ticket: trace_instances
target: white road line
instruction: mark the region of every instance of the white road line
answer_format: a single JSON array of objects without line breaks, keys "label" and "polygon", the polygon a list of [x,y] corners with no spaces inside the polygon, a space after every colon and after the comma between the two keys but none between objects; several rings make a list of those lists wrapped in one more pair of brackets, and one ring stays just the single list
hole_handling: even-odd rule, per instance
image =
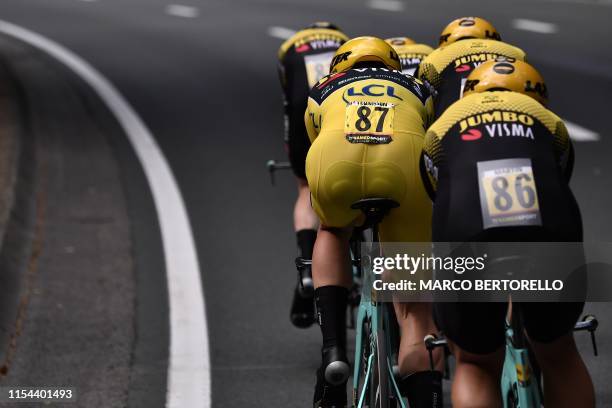
[{"label": "white road line", "polygon": [[206,316],[199,265],[190,224],[180,191],[167,161],[152,134],[134,110],[109,80],[88,63],[58,43],[19,26],[0,20],[0,32],[21,40],[45,52],[65,65],[91,86],[114,114],[127,135],[143,168],[153,195],[161,230],[169,295],[170,319],[170,344],[166,404],[168,408],[196,407],[209,408],[211,404],[210,387],[210,359]]},{"label": "white road line", "polygon": [[368,8],[395,12],[404,10],[404,5],[402,1],[398,0],[370,0],[367,4]]},{"label": "white road line", "polygon": [[296,33],[296,31],[288,28],[277,26],[270,26],[267,31],[269,36],[283,40],[289,39],[291,37]]},{"label": "white road line", "polygon": [[600,135],[597,133],[571,122],[564,120],[567,129],[571,139],[575,141],[582,142],[591,142],[600,140]]},{"label": "white road line", "polygon": [[545,2],[556,3],[570,3],[583,5],[594,6],[610,6],[612,5],[612,1],[610,0],[541,0]]},{"label": "white road line", "polygon": [[195,18],[199,16],[199,10],[195,7],[177,4],[171,4],[167,5],[165,10],[166,14],[178,17],[189,18]]},{"label": "white road line", "polygon": [[512,22],[512,26],[516,29],[535,32],[545,34],[552,34],[558,32],[558,28],[556,24],[551,23],[533,20],[527,19],[514,19]]}]

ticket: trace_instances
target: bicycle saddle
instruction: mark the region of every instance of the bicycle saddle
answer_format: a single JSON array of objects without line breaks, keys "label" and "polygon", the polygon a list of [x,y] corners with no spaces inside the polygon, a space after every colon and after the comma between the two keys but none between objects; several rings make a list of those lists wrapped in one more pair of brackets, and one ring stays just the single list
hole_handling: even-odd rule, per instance
[{"label": "bicycle saddle", "polygon": [[384,216],[386,216],[391,209],[399,207],[399,203],[391,199],[385,198],[365,198],[355,202],[351,205],[351,209],[360,210],[363,212],[366,218],[363,226],[372,226],[380,222]]}]

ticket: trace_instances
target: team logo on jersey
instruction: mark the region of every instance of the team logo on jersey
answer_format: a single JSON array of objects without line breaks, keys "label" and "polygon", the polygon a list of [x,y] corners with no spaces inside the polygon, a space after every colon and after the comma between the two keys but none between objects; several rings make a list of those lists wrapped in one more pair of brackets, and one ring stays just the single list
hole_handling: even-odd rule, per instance
[{"label": "team logo on jersey", "polygon": [[534,118],[526,114],[507,111],[498,111],[500,110],[473,115],[459,122],[459,130],[462,141],[473,141],[480,140],[483,135],[483,130],[490,138],[509,137],[521,137],[533,140],[534,138],[533,126],[535,122]]},{"label": "team logo on jersey", "polygon": [[480,139],[482,137],[482,133],[480,130],[476,129],[469,129],[467,132],[461,135],[461,139],[465,141],[472,141]]},{"label": "team logo on jersey", "polygon": [[395,94],[396,90],[394,86],[387,86],[379,84],[370,84],[359,88],[357,87],[349,87],[345,95],[350,97],[361,96],[366,96],[379,97],[386,96],[400,100],[404,100]]},{"label": "team logo on jersey", "polygon": [[506,62],[513,62],[517,61],[514,58],[504,57],[494,53],[478,53],[464,56],[457,59],[453,62],[454,68],[456,72],[467,72],[485,62],[492,60],[499,60],[499,58],[503,58]]},{"label": "team logo on jersey", "polygon": [[311,48],[309,44],[303,44],[300,46],[295,48],[295,49],[297,53],[301,53],[309,51]]},{"label": "team logo on jersey", "polygon": [[339,72],[341,73],[336,73],[326,77],[322,78],[317,86],[317,89],[322,89],[330,83],[337,79],[346,75],[348,73],[344,72]]},{"label": "team logo on jersey", "polygon": [[460,66],[455,68],[455,71],[459,73],[461,73],[466,72],[471,70],[473,68],[469,65],[460,65]]}]

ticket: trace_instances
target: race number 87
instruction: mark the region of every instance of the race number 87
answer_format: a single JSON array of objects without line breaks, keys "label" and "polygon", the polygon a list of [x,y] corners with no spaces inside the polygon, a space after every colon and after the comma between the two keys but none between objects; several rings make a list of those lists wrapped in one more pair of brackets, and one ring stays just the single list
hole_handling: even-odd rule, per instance
[{"label": "race number 87", "polygon": [[345,133],[355,135],[360,134],[383,135],[393,135],[393,115],[394,117],[393,105],[383,103],[372,105],[360,103],[354,103],[347,106],[345,121]]}]

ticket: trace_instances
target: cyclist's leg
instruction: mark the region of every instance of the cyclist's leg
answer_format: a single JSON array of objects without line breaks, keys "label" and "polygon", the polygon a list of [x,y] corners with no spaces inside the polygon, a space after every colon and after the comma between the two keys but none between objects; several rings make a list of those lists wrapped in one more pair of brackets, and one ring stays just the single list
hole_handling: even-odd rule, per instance
[{"label": "cyclist's leg", "polygon": [[[423,344],[423,340],[426,335],[437,332],[437,329],[432,320],[432,307],[431,303],[421,302],[401,303],[395,302],[394,307],[400,329],[400,333],[401,337],[398,360],[400,373],[402,377],[418,372],[430,370],[430,364],[429,355]],[[434,350],[434,362],[438,370],[442,371],[443,367],[443,353],[441,349]]]},{"label": "cyclist's leg", "polygon": [[434,313],[436,324],[446,335],[456,359],[455,377],[452,389],[452,401],[454,407],[496,407],[501,405],[500,380],[503,366],[505,333],[505,319],[507,308],[507,302],[491,303],[467,303],[435,302],[434,307]]},{"label": "cyclist's leg", "polygon": [[351,204],[362,197],[360,179],[362,170],[361,163],[363,146],[354,145],[346,146],[337,144],[345,139],[320,135],[311,147],[307,159],[307,172],[309,184],[312,188],[312,205],[320,220],[321,224],[314,249],[312,266],[317,312],[323,338],[322,357],[322,364],[318,371],[314,397],[315,406],[344,406],[346,402],[346,383],[349,372],[346,355],[346,313],[349,289],[353,283],[350,268],[349,241],[352,226],[359,212],[350,208]]},{"label": "cyclist's leg", "polygon": [[318,218],[311,205],[310,200],[310,192],[307,181],[305,178],[296,177],[297,183],[298,195],[295,203],[293,215],[294,219],[294,228],[298,236],[298,244],[301,254],[299,254],[305,258],[310,258],[312,251],[314,244],[314,239],[304,240],[306,239],[300,239],[299,235],[300,231],[310,231],[314,232],[316,238],[316,231],[318,227]]},{"label": "cyclist's leg", "polygon": [[569,302],[567,303],[534,303],[522,305],[526,330],[543,375],[545,400],[547,406],[563,407],[594,407],[594,391],[591,378],[576,346],[573,335],[573,327],[582,312],[584,303],[578,302]]},{"label": "cyclist's leg", "polygon": [[[295,203],[294,210],[294,224],[296,235],[298,250],[298,256],[307,259],[311,259],[317,234],[318,219],[310,204],[310,193],[307,182],[304,178],[296,177],[298,186],[298,196]],[[314,323],[314,312],[311,275],[310,267],[307,265],[301,274],[302,283],[298,282],[295,289],[291,308],[290,317],[292,322],[295,326],[304,328],[309,327]]]},{"label": "cyclist's leg", "polygon": [[574,341],[573,333],[568,333],[550,343],[539,343],[535,341],[531,341],[532,346],[543,375],[545,400],[547,406],[562,408],[582,407],[587,408],[595,407],[595,399],[593,383]]},{"label": "cyclist's leg", "polygon": [[[286,144],[289,160],[297,181],[298,194],[294,205],[293,220],[298,249],[298,256],[307,259],[311,259],[315,240],[317,235],[318,219],[310,204],[310,193],[305,173],[305,161],[310,144],[303,125],[300,109],[288,109],[286,121]],[[314,313],[312,289],[311,272],[308,266],[301,272],[302,282],[298,282],[295,289],[290,315],[292,323],[298,327],[309,327],[314,321]]]},{"label": "cyclist's leg", "polygon": [[314,248],[313,257],[313,278],[316,289],[326,286],[338,286],[349,289],[352,285],[352,278],[350,267],[349,240],[352,232],[352,228],[338,228],[328,227],[321,225]]},{"label": "cyclist's leg", "polygon": [[[394,194],[403,193],[398,198],[399,208],[392,210],[380,225],[381,242],[431,242],[431,202],[422,184],[419,173],[418,164],[422,146],[422,139],[421,135],[403,134],[395,140],[396,146],[385,151],[379,151],[377,159],[383,160],[387,163],[393,163],[399,170],[398,174],[387,169],[380,169],[387,172],[386,178],[394,187]],[[416,408],[442,406],[441,370],[443,366],[443,350],[438,348],[434,352],[434,363],[440,371],[431,373],[429,355],[422,341],[426,335],[437,331],[432,318],[431,304],[422,302],[401,303],[399,298],[394,304],[401,337],[398,358],[400,373],[403,378],[400,385],[402,393],[407,395],[411,406]],[[393,249],[384,246],[385,256],[394,256]],[[399,189],[400,184],[405,188]]]},{"label": "cyclist's leg", "polygon": [[484,354],[475,354],[462,349],[454,343],[450,342],[449,343],[456,360],[456,367],[454,379],[452,387],[452,405],[456,408],[493,408],[502,406],[500,387],[501,376],[504,359],[504,347],[502,346],[490,353]]}]

